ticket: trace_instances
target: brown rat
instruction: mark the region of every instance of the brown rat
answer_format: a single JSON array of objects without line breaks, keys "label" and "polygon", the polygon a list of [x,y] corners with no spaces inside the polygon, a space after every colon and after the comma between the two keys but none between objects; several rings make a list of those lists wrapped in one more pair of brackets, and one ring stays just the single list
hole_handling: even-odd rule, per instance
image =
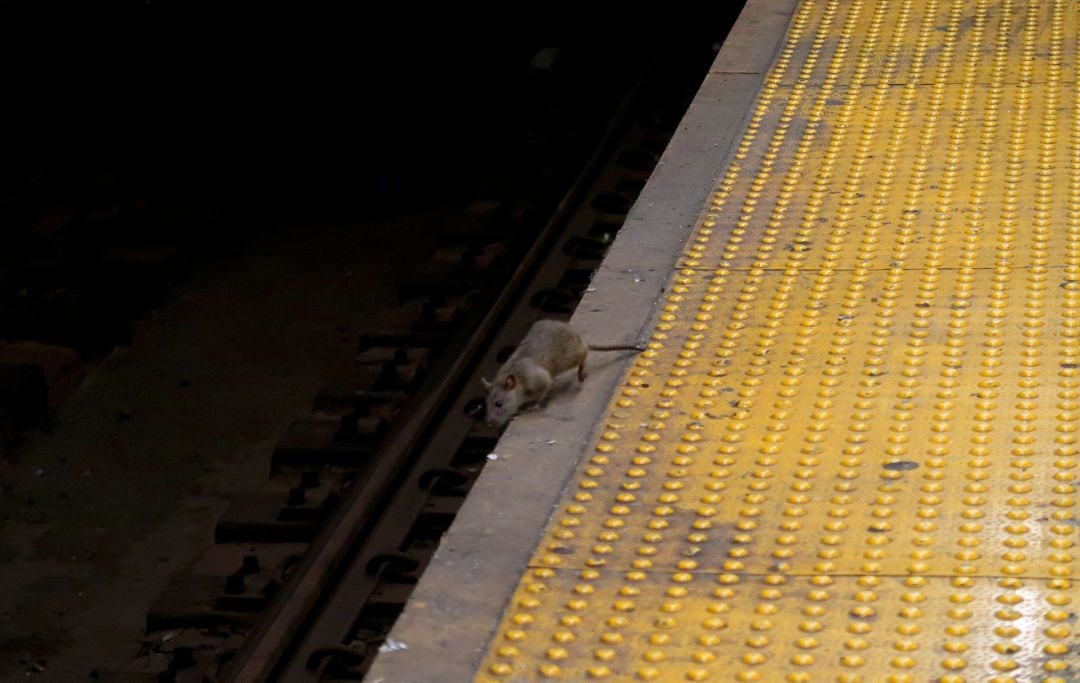
[{"label": "brown rat", "polygon": [[485,421],[489,427],[500,428],[524,406],[542,404],[550,391],[554,377],[577,367],[579,383],[586,379],[585,361],[589,351],[645,350],[645,345],[590,345],[568,323],[552,320],[540,320],[535,322],[514,352],[497,373],[493,382],[483,381],[488,391],[486,402]]}]

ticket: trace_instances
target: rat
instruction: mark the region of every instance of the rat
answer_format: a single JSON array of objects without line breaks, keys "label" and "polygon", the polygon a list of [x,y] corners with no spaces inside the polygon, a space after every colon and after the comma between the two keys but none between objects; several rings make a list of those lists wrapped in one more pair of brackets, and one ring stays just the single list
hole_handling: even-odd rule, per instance
[{"label": "rat", "polygon": [[486,400],[485,423],[492,428],[501,427],[522,408],[528,406],[542,406],[549,393],[555,377],[576,367],[578,382],[584,382],[587,376],[585,362],[589,351],[646,350],[644,344],[624,345],[589,345],[576,330],[567,323],[547,319],[535,322],[520,344],[496,374],[493,382],[483,379],[483,383],[488,392]]}]

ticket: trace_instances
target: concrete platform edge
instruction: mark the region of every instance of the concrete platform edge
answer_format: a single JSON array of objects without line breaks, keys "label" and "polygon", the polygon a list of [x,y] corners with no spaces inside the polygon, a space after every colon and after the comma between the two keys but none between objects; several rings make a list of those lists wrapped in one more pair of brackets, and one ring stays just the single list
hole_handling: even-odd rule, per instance
[{"label": "concrete platform edge", "polygon": [[[515,420],[496,446],[497,459],[486,466],[389,637],[405,647],[380,654],[365,680],[371,683],[425,683],[471,681],[521,574],[560,497],[577,466],[631,358],[597,354],[585,390],[554,398],[547,410]],[[594,290],[586,295],[572,320],[591,339],[604,343],[640,339],[650,328],[670,273],[741,133],[777,49],[782,45],[799,0],[748,0],[696,97],[592,282]]]}]

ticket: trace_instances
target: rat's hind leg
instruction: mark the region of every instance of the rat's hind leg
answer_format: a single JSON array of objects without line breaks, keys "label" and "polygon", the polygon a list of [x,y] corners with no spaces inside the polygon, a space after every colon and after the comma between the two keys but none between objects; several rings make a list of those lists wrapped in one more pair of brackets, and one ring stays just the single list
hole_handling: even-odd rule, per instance
[{"label": "rat's hind leg", "polygon": [[579,382],[582,383],[586,380],[587,376],[585,365],[585,358],[583,357],[580,362],[578,366],[577,377]]}]

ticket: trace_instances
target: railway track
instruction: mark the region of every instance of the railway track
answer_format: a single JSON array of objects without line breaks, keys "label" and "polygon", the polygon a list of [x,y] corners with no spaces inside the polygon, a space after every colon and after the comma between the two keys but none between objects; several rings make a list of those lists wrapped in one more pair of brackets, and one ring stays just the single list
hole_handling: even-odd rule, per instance
[{"label": "railway track", "polygon": [[190,569],[176,576],[147,615],[147,635],[136,659],[160,681],[332,681],[361,679],[380,647],[400,646],[384,639],[473,483],[493,454],[499,434],[482,426],[482,377],[491,375],[536,318],[569,319],[688,105],[709,62],[709,45],[692,49],[669,38],[660,42],[635,83],[625,94],[590,160],[534,239],[519,246],[488,236],[447,242],[459,265],[451,276],[401,294],[415,313],[410,325],[360,336],[353,368],[328,382],[315,398],[311,415],[296,421],[273,452],[270,477],[262,490],[238,495],[216,526],[216,543]]}]

